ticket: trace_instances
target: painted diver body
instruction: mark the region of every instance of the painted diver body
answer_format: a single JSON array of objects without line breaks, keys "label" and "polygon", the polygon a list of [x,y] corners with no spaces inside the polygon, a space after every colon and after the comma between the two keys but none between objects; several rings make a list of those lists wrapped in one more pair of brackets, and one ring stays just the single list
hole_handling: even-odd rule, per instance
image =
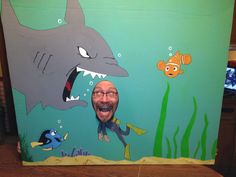
[{"label": "painted diver body", "polygon": [[107,136],[107,132],[106,130],[107,128],[111,130],[112,132],[116,133],[117,136],[122,143],[125,149],[124,155],[125,157],[125,159],[130,160],[129,144],[127,144],[124,138],[124,136],[128,136],[130,133],[130,129],[132,129],[137,135],[141,135],[145,133],[145,130],[141,129],[136,127],[131,124],[126,124],[126,129],[124,130],[121,129],[119,125],[120,125],[120,120],[119,120],[115,117],[113,117],[113,118],[106,122],[103,122],[99,121],[98,130],[98,134],[102,134],[104,137]]}]

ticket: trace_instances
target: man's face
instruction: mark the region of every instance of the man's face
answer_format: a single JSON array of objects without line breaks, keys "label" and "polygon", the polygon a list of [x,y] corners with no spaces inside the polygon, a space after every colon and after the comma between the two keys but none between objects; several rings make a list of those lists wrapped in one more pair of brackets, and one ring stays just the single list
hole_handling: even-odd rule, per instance
[{"label": "man's face", "polygon": [[103,122],[106,122],[111,119],[115,112],[117,107],[119,98],[118,93],[115,87],[111,82],[107,81],[100,81],[95,87],[93,91],[92,97],[92,101],[93,107],[99,120]]}]

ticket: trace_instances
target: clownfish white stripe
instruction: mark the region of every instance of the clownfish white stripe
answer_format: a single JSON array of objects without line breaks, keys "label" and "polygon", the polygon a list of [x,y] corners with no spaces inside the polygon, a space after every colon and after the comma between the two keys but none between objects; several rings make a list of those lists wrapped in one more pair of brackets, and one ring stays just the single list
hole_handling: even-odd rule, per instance
[{"label": "clownfish white stripe", "polygon": [[179,66],[177,67],[181,66],[175,63],[170,62],[165,65],[170,65]]},{"label": "clownfish white stripe", "polygon": [[185,64],[184,61],[184,56],[182,56],[181,59],[181,63],[184,64]]}]

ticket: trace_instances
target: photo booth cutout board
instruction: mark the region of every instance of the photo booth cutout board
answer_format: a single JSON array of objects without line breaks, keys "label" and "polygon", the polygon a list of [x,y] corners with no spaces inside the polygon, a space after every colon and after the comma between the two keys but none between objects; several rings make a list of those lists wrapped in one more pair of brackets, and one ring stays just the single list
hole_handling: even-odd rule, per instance
[{"label": "photo booth cutout board", "polygon": [[[148,2],[139,0],[123,1],[115,1],[101,0],[97,2],[90,0],[51,0],[47,1],[2,0],[2,7],[1,16],[5,39],[8,62],[16,115],[19,137],[21,144],[23,165],[82,165],[125,164],[213,164],[215,160],[218,132],[230,36],[234,1],[216,1],[210,0],[193,2],[185,0],[178,1],[172,0],[167,2],[159,0],[153,0]],[[110,80],[116,85],[119,95],[119,105],[111,124],[121,131],[116,131],[108,126],[104,126],[110,141],[104,139],[98,140],[98,130],[99,122],[92,107],[91,100],[92,91],[97,82],[103,80]],[[124,134],[128,126],[129,132]]]}]

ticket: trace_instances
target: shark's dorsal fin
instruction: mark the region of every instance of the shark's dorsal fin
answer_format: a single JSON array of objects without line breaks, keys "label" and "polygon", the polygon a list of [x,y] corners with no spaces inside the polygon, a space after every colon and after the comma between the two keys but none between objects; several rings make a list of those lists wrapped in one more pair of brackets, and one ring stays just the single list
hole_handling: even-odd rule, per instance
[{"label": "shark's dorsal fin", "polygon": [[[78,1],[79,0],[67,0],[66,10],[65,19],[66,23],[69,24],[73,29],[73,26],[80,27],[84,27],[85,20],[84,17],[82,10]],[[18,32],[23,31],[27,28],[27,29],[29,33],[30,27],[22,25],[18,19],[16,14],[15,13],[12,5],[10,1],[8,0],[2,0],[2,8],[1,17],[3,20],[6,19],[8,20],[8,27],[9,27],[18,31]],[[9,21],[10,19],[10,23]],[[32,30],[31,32],[33,32]],[[4,21],[3,22],[4,24]]]},{"label": "shark's dorsal fin", "polygon": [[71,25],[76,26],[83,27],[84,25],[84,15],[81,8],[79,3],[78,0],[67,0],[67,5],[66,12],[65,21]]}]

